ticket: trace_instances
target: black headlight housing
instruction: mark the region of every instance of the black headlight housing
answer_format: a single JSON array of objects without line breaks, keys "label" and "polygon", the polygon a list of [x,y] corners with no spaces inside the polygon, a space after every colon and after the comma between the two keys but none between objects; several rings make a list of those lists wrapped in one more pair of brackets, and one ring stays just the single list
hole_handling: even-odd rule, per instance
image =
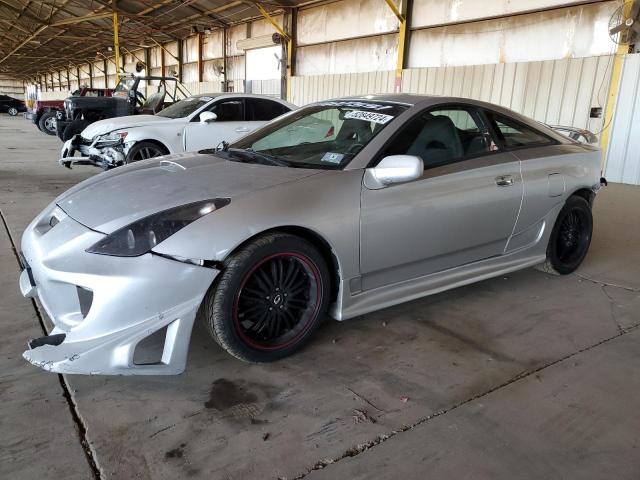
[{"label": "black headlight housing", "polygon": [[148,252],[157,245],[194,221],[229,204],[230,198],[217,198],[213,199],[195,202],[161,211],[134,222],[113,232],[90,247],[85,251],[96,254],[125,257],[133,257],[140,256]]}]

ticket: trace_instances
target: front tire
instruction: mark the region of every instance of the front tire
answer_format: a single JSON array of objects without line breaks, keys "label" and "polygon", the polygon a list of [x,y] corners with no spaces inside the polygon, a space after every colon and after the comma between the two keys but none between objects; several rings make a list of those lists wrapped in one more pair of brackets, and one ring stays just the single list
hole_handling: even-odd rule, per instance
[{"label": "front tire", "polygon": [[126,157],[125,162],[127,164],[160,156],[165,155],[169,152],[155,143],[142,141],[131,147]]},{"label": "front tire", "polygon": [[8,114],[11,116],[17,116],[18,112],[17,108],[13,107],[10,107],[8,110]]},{"label": "front tire", "polygon": [[558,215],[552,231],[547,249],[547,259],[542,268],[545,272],[565,275],[574,272],[580,265],[586,256],[591,242],[593,225],[592,213],[589,204],[583,197],[571,196],[567,200],[564,206]]},{"label": "front tire", "polygon": [[230,354],[241,360],[249,362],[269,362],[288,356],[303,346],[326,316],[330,294],[330,277],[326,262],[314,246],[300,237],[282,233],[271,233],[253,240],[228,258],[217,280],[207,293],[202,305],[202,311],[207,328],[216,342]]},{"label": "front tire", "polygon": [[56,112],[49,111],[44,113],[40,118],[38,122],[38,126],[40,130],[44,133],[48,135],[57,135],[56,118]]}]

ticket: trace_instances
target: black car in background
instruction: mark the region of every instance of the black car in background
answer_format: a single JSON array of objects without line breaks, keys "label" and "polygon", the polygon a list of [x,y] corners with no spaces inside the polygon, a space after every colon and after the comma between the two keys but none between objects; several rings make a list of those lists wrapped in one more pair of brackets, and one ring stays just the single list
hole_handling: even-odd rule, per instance
[{"label": "black car in background", "polygon": [[20,112],[25,112],[27,111],[24,101],[5,95],[0,95],[0,113],[7,113],[12,116],[16,116]]}]

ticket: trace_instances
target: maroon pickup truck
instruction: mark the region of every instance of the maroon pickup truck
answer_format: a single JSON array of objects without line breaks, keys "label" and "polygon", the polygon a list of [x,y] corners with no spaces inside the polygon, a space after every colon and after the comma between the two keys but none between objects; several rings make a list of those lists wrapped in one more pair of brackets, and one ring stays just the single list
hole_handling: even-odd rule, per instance
[{"label": "maroon pickup truck", "polygon": [[[63,112],[64,106],[64,100],[39,100],[34,103],[32,111],[29,116],[38,129],[49,135],[56,135],[56,121],[58,112]],[[83,87],[72,92],[71,96],[112,97],[112,89],[103,89]]]}]

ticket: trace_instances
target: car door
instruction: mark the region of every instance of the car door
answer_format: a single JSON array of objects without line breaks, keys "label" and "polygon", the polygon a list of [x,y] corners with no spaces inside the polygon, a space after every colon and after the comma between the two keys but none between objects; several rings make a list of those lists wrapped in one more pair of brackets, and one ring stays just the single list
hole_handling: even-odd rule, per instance
[{"label": "car door", "polygon": [[216,120],[208,123],[201,123],[198,114],[185,126],[184,139],[185,151],[196,151],[210,148],[214,148],[222,141],[231,142],[247,133],[250,130],[246,123],[244,111],[244,102],[242,98],[226,98],[216,102],[203,111],[209,111],[215,113],[217,117]]},{"label": "car door", "polygon": [[377,160],[389,155],[405,154],[419,156],[424,162],[424,173],[421,179],[376,190],[362,186],[361,205],[361,261],[362,289],[367,290],[439,272],[490,257],[501,255],[513,230],[522,201],[523,187],[519,161],[513,154],[499,150],[480,111],[460,106],[431,107],[406,123],[382,150]]},{"label": "car door", "polygon": [[538,241],[541,230],[545,227],[544,218],[555,206],[564,201],[565,185],[564,170],[561,166],[566,164],[563,160],[567,153],[565,149],[556,147],[558,142],[532,127],[500,113],[486,110],[485,115],[497,136],[497,140],[502,149],[511,151],[521,162],[521,171],[525,188],[521,210],[514,230],[514,234],[507,247],[507,251],[525,247]]}]

